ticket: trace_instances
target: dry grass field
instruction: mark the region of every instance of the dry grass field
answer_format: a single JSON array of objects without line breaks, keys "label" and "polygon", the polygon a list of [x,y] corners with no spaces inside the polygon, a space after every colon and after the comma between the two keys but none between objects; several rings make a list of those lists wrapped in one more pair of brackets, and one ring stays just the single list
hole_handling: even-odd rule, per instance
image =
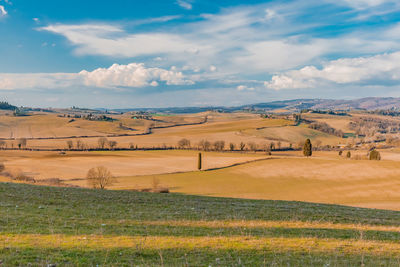
[{"label": "dry grass field", "polygon": [[[292,200],[400,210],[400,155],[400,151],[395,149],[381,151],[383,161],[354,160],[355,157],[366,159],[367,151],[352,151],[353,160],[338,156],[337,151],[325,152],[315,152],[312,158],[304,158],[300,151],[274,152],[270,157],[264,152],[203,152],[203,171],[197,171],[197,151],[190,150],[118,151],[68,151],[64,154],[57,151],[43,151],[9,150],[1,151],[0,159],[5,165],[7,173],[22,173],[39,181],[56,177],[66,184],[87,187],[86,174],[91,167],[103,166],[109,169],[117,178],[111,189],[135,190],[151,187],[154,179],[158,180],[161,186],[168,187],[171,192],[200,195],[260,199]],[[238,150],[240,141],[246,144],[253,142],[260,146],[273,142],[280,142],[283,147],[293,146],[309,137],[314,142],[318,141],[325,145],[336,145],[347,140],[326,133],[308,128],[305,124],[296,125],[293,121],[282,118],[262,118],[257,114],[204,112],[199,114],[173,115],[153,114],[154,121],[132,118],[131,114],[111,115],[117,120],[110,122],[79,119],[69,122],[70,118],[60,117],[54,114],[37,114],[33,116],[20,117],[0,116],[0,135],[7,139],[11,136],[32,138],[50,137],[50,139],[28,139],[27,148],[52,149],[65,149],[67,140],[84,142],[88,148],[97,148],[98,136],[119,135],[107,139],[117,141],[118,147],[127,149],[131,144],[143,147],[177,146],[178,141],[183,138],[190,139],[192,147],[202,140],[214,141],[225,140],[225,150],[231,142]],[[346,132],[352,132],[347,127],[351,117],[322,114],[305,114],[302,116],[308,120],[327,122],[331,126]],[[151,123],[153,128],[150,135],[134,135],[142,132]],[[53,138],[80,136],[82,135],[97,136],[63,139],[51,139]],[[0,178],[3,182],[12,180],[4,174]],[[18,141],[6,140],[10,143]]]},{"label": "dry grass field", "polygon": [[[400,210],[400,161],[386,160],[373,162],[366,160],[349,160],[332,153],[318,153],[310,158],[304,158],[299,155],[280,155],[272,156],[265,160],[216,170],[207,171],[157,175],[119,177],[117,182],[112,188],[117,189],[129,189],[150,187],[155,176],[161,185],[169,187],[174,192],[198,195],[261,199],[269,199],[340,204],[354,206]],[[382,153],[393,158],[396,153]]]},{"label": "dry grass field", "polygon": [[[83,179],[90,168],[98,166],[105,166],[116,176],[148,175],[157,174],[179,172],[184,172],[196,170],[198,152],[192,151],[171,150],[169,151],[100,151],[84,152],[72,151],[65,154],[61,154],[57,152],[37,151],[5,151],[1,153],[1,158],[7,170],[13,172],[19,170],[36,179],[60,178],[64,180],[77,179]],[[203,165],[205,169],[218,168],[238,163],[264,158],[266,155],[249,153],[248,154],[207,152],[204,158]]]},{"label": "dry grass field", "polygon": [[[29,148],[50,149],[65,149],[67,140],[79,140],[85,143],[89,148],[97,148],[98,136],[122,135],[108,138],[117,142],[119,147],[127,148],[132,144],[144,147],[176,146],[178,141],[183,138],[190,139],[193,145],[204,139],[211,141],[224,140],[228,145],[231,141],[237,145],[241,142],[247,142],[265,143],[268,139],[248,131],[268,127],[278,127],[292,125],[292,121],[281,119],[266,119],[254,114],[239,113],[235,114],[222,114],[211,112],[197,114],[173,116],[154,116],[155,121],[141,120],[135,120],[126,114],[114,117],[119,120],[111,122],[78,119],[68,124],[69,118],[61,118],[54,115],[37,115],[25,117],[0,117],[4,122],[0,124],[0,137],[7,138],[31,138],[46,137],[51,139],[32,139],[27,142]],[[151,135],[141,135],[150,124],[153,128]],[[7,139],[8,147],[15,146],[17,141]],[[207,116],[207,122],[203,124],[197,124],[203,121]],[[77,136],[86,136],[78,138],[69,138]],[[182,124],[195,124],[180,126]],[[65,140],[61,137],[69,137]],[[122,122],[123,128],[119,127]]]}]

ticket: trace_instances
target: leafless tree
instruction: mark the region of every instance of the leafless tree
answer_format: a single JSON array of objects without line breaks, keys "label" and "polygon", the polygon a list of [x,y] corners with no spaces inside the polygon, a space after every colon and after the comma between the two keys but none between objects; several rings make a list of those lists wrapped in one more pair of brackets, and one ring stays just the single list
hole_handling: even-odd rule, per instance
[{"label": "leafless tree", "polygon": [[108,143],[108,139],[105,137],[100,137],[98,140],[98,145],[100,149],[104,149],[107,143]]},{"label": "leafless tree", "polygon": [[215,141],[213,145],[215,150],[218,151],[222,151],[224,149],[225,145],[225,141],[221,140],[217,141]]},{"label": "leafless tree", "polygon": [[84,145],[82,141],[78,139],[77,141],[76,139],[76,148],[79,150],[83,150]]},{"label": "leafless tree", "polygon": [[250,150],[251,150],[255,152],[257,151],[257,144],[254,142],[248,142],[248,144],[247,144]]},{"label": "leafless tree", "polygon": [[0,140],[0,149],[4,149],[6,146],[6,142],[2,140]]},{"label": "leafless tree", "polygon": [[245,148],[246,144],[243,142],[241,142],[239,146],[240,146],[240,150],[243,151]]},{"label": "leafless tree", "polygon": [[86,177],[88,182],[89,183],[87,184],[93,188],[100,189],[104,189],[109,186],[115,183],[115,178],[112,174],[106,167],[102,166],[98,166],[98,167],[91,168],[88,172]]},{"label": "leafless tree", "polygon": [[111,140],[107,142],[109,143],[108,144],[111,150],[114,150],[117,145],[117,141]]},{"label": "leafless tree", "polygon": [[235,144],[234,143],[230,143],[229,146],[231,151],[234,151],[235,149]]},{"label": "leafless tree", "polygon": [[71,150],[73,147],[73,141],[71,140],[67,140],[67,143],[66,141],[68,149]]},{"label": "leafless tree", "polygon": [[322,142],[321,140],[315,140],[314,142],[314,146],[315,148],[319,148],[321,146]]},{"label": "leafless tree", "polygon": [[182,139],[178,141],[178,146],[181,148],[190,148],[190,140],[189,140],[185,138]]},{"label": "leafless tree", "polygon": [[198,145],[200,149],[201,149],[205,151],[209,150],[211,146],[211,143],[209,141],[205,140],[201,140]]},{"label": "leafless tree", "polygon": [[270,149],[271,151],[275,149],[275,147],[276,147],[274,142],[271,142],[270,145]]}]

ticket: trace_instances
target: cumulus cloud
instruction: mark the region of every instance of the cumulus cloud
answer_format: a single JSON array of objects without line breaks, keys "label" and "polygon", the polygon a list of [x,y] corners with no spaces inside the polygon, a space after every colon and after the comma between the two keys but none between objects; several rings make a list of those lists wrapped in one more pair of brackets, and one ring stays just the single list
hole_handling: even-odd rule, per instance
[{"label": "cumulus cloud", "polygon": [[90,72],[83,70],[79,74],[84,80],[84,84],[88,86],[105,87],[132,87],[157,86],[159,81],[164,82],[168,85],[187,85],[193,84],[193,82],[184,78],[182,73],[175,70],[167,70],[159,68],[147,68],[142,64],[133,63],[126,65],[113,64],[110,68],[99,68]]},{"label": "cumulus cloud", "polygon": [[283,89],[310,88],[323,84],[329,83],[342,84],[362,84],[377,85],[400,84],[400,52],[393,52],[395,53],[384,54],[368,57],[348,58],[344,58],[327,62],[319,69],[314,66],[307,66],[297,70],[289,71],[283,74],[273,76],[270,81],[264,83],[266,87],[278,90]]},{"label": "cumulus cloud", "polygon": [[0,5],[0,18],[1,16],[5,16],[9,13],[4,9],[6,8],[2,5]]},{"label": "cumulus cloud", "polygon": [[146,68],[142,63],[132,63],[127,65],[121,65],[115,64],[108,68],[99,68],[92,71],[88,71],[84,70],[78,73],[28,73],[24,74],[0,73],[0,89],[4,90],[25,89],[52,89],[81,86],[104,88],[131,87],[136,87],[157,86],[161,83],[168,85],[190,85],[194,83],[193,81],[186,79],[182,72],[174,70],[167,70],[159,68]]}]

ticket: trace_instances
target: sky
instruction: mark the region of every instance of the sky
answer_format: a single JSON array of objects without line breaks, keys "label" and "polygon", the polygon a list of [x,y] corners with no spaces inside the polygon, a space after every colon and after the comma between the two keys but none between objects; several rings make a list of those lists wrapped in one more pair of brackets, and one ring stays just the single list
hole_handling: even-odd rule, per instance
[{"label": "sky", "polygon": [[0,100],[21,106],[48,107],[128,108],[190,106],[231,106],[288,99],[313,98],[348,99],[372,96],[385,96],[400,97],[400,0],[306,0],[281,1],[235,0],[154,0],[150,1],[124,0],[71,0],[65,1],[43,0],[0,0]]}]

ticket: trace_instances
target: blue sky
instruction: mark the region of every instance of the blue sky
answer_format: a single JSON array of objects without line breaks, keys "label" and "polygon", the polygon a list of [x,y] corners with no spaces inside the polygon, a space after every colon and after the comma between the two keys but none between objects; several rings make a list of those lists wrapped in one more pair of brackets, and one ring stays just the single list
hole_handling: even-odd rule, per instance
[{"label": "blue sky", "polygon": [[73,106],[118,108],[143,107],[234,105],[297,98],[355,98],[369,96],[400,96],[400,2],[393,0],[344,0],[246,1],[156,0],[150,1],[120,0],[108,1],[0,0],[0,86],[1,98],[17,105],[49,107],[66,107]]}]

